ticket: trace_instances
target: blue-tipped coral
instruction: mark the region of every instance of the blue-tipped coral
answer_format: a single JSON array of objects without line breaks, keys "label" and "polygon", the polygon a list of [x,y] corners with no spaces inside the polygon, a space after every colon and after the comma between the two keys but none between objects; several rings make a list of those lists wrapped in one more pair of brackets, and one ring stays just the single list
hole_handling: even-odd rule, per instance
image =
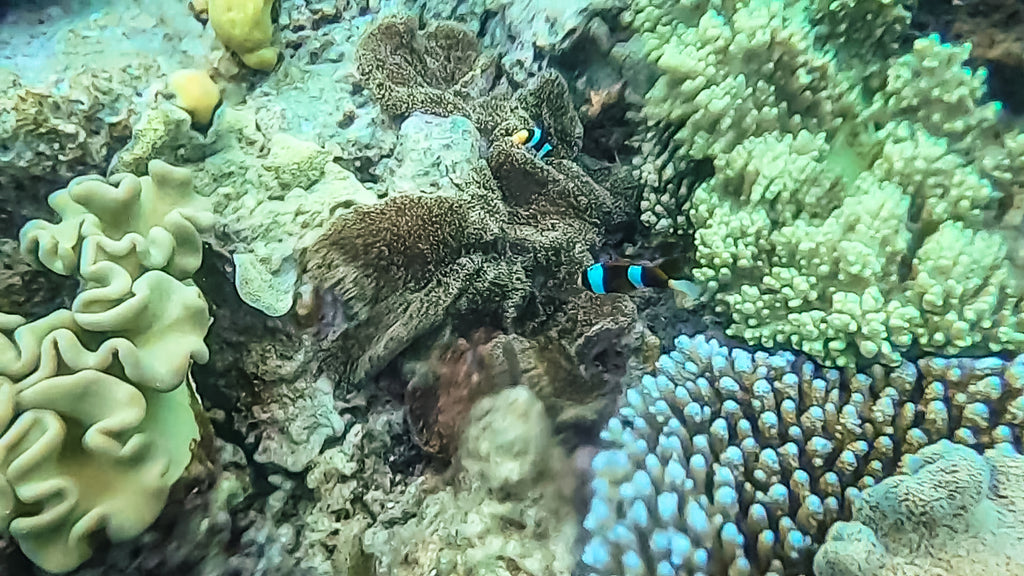
[{"label": "blue-tipped coral", "polygon": [[725,347],[712,338],[680,336],[675,340],[675,350],[659,358],[655,375],[645,375],[626,390],[625,402],[601,434],[608,447],[594,458],[593,500],[583,525],[591,535],[582,556],[592,575],[810,574],[813,557],[831,524],[848,518],[861,492],[893,474],[902,457],[946,437],[977,449],[1003,443],[1018,447],[1024,416],[1024,355],[1008,362],[995,358],[969,359],[930,358],[892,368],[874,367],[869,374],[823,368],[788,352],[769,354]]}]

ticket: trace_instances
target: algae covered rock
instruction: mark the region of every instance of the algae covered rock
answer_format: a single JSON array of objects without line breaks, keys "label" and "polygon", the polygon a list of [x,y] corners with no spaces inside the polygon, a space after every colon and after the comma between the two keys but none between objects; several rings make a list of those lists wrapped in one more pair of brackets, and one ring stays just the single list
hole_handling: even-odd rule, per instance
[{"label": "algae covered rock", "polygon": [[505,576],[524,573],[533,576],[568,574],[575,563],[571,547],[577,531],[577,520],[572,508],[570,490],[559,473],[568,467],[568,460],[552,439],[550,424],[542,404],[527,387],[518,386],[481,400],[473,408],[460,445],[463,468],[452,486],[426,496],[422,485],[410,496],[418,503],[416,516],[405,523],[391,528],[373,527],[365,535],[363,548],[374,557],[374,566],[379,574],[412,576],[437,570],[447,573],[483,573]]},{"label": "algae covered rock", "polygon": [[16,315],[0,314],[0,506],[4,511],[0,525],[36,564],[51,572],[69,571],[88,559],[99,533],[116,542],[133,538],[149,526],[161,511],[170,488],[189,464],[199,431],[193,411],[194,398],[187,377],[191,362],[206,362],[209,353],[203,341],[211,321],[205,298],[189,278],[198,269],[202,254],[201,235],[213,226],[208,203],[194,193],[189,172],[155,160],[144,178],[121,173],[106,181],[97,176],[81,177],[48,198],[51,206],[60,216],[60,222],[31,221],[21,231],[21,250],[30,260],[60,274],[80,277],[81,289],[68,310],[59,310],[32,322]]}]

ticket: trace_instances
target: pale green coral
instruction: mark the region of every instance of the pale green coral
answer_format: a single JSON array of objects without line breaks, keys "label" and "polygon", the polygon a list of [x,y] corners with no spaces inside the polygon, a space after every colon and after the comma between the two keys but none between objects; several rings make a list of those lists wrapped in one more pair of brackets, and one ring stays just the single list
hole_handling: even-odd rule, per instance
[{"label": "pale green coral", "polygon": [[64,573],[90,557],[97,532],[116,542],[130,539],[145,530],[162,510],[170,488],[188,465],[199,430],[192,411],[192,394],[186,379],[191,362],[206,362],[209,353],[203,341],[210,322],[206,301],[189,278],[201,264],[201,234],[213,225],[207,202],[194,193],[189,172],[154,160],[145,178],[122,174],[105,181],[98,177],[79,178],[48,198],[61,220],[56,224],[38,220],[28,223],[21,232],[22,251],[29,259],[61,274],[81,277],[81,290],[69,310],[59,310],[32,323],[16,315],[0,314],[0,504],[0,528],[13,536],[28,557],[45,570]]},{"label": "pale green coral", "polygon": [[[1000,104],[984,102],[985,73],[965,67],[969,46],[950,46],[933,36],[916,40],[912,53],[899,55],[896,42],[909,24],[908,14],[899,2],[876,0],[810,1],[644,0],[626,11],[623,18],[639,32],[637,42],[661,75],[647,95],[644,113],[651,125],[646,162],[639,170],[648,190],[642,203],[643,221],[661,235],[690,234],[685,209],[695,227],[695,278],[706,283],[719,310],[733,316],[728,332],[764,346],[791,345],[826,362],[847,366],[859,357],[892,364],[914,343],[936,352],[1019,350],[1024,344],[1022,290],[1006,258],[1008,243],[1001,232],[982,232],[1003,196],[1019,196],[1019,163],[1010,152],[1017,133],[1002,134],[997,126]],[[694,157],[712,159],[716,174],[690,192],[680,182],[681,166]]]}]

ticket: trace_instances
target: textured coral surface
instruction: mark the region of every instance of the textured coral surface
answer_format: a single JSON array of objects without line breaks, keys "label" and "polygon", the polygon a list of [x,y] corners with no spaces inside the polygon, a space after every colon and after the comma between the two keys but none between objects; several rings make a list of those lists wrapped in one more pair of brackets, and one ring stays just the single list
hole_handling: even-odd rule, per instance
[{"label": "textured coral surface", "polygon": [[50,196],[50,206],[61,216],[57,224],[36,220],[22,228],[21,250],[30,260],[60,274],[79,276],[82,287],[70,307],[28,323],[24,317],[0,313],[0,496],[5,510],[2,526],[37,565],[55,573],[71,570],[90,557],[95,533],[103,533],[112,541],[126,541],[144,531],[161,511],[171,486],[189,463],[198,432],[191,405],[192,393],[186,379],[190,363],[209,359],[203,339],[211,322],[206,301],[190,279],[201,262],[200,234],[212,226],[208,204],[195,195],[189,172],[155,160],[144,178],[122,174],[105,181],[97,176],[80,178]]}]

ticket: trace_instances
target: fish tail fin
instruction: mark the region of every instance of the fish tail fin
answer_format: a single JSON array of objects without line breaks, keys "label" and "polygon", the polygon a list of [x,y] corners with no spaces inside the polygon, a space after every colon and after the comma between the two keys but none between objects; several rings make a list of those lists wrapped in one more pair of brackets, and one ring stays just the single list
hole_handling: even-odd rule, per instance
[{"label": "fish tail fin", "polygon": [[699,298],[702,292],[699,286],[690,281],[682,279],[668,279],[668,287],[674,290],[684,293],[690,298],[695,300]]}]

